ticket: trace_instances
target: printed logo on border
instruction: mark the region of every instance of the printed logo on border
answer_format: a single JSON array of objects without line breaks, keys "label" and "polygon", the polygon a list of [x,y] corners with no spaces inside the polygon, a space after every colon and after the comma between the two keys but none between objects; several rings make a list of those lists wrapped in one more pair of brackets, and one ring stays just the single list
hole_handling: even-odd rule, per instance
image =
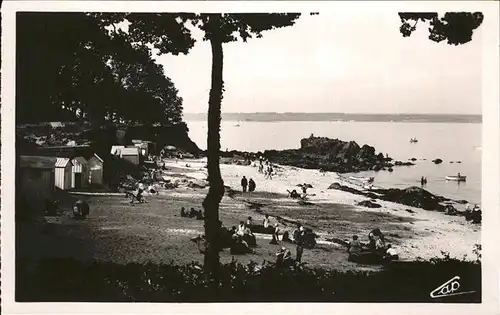
[{"label": "printed logo on border", "polygon": [[460,295],[469,294],[476,292],[477,291],[471,291],[457,292],[460,288],[460,281],[459,283],[460,278],[459,276],[455,276],[431,292],[430,295],[431,298],[439,298],[443,297]]}]

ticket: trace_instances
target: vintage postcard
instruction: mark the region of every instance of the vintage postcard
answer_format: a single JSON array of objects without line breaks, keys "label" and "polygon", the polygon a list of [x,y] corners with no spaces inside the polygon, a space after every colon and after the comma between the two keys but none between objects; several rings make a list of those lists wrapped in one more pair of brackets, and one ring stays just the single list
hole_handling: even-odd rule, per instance
[{"label": "vintage postcard", "polygon": [[7,1],[2,4],[1,138],[1,275],[2,311],[6,314],[248,313],[397,314],[495,314],[499,313],[499,119],[499,14],[497,1],[393,2],[209,1]]}]

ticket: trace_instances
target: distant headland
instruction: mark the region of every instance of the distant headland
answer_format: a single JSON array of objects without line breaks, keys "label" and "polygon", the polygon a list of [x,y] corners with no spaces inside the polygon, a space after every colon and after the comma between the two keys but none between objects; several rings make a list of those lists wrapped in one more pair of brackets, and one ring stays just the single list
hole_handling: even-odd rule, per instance
[{"label": "distant headland", "polygon": [[[266,122],[289,121],[327,121],[382,122],[403,122],[426,123],[482,123],[482,115],[462,114],[380,114],[358,113],[307,113],[289,112],[285,113],[267,112],[262,112],[258,113],[222,113],[222,121],[241,121]],[[187,121],[195,121],[206,120],[206,113],[185,113],[183,118]]]}]

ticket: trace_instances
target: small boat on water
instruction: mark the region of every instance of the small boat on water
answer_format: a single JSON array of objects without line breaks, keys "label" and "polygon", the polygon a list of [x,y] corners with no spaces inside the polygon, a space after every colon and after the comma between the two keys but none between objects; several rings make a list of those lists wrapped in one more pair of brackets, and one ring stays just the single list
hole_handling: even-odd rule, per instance
[{"label": "small boat on water", "polygon": [[446,176],[445,179],[451,181],[466,181],[466,176]]},{"label": "small boat on water", "polygon": [[410,143],[416,143],[419,141],[415,138],[411,138],[413,139],[410,139]]}]

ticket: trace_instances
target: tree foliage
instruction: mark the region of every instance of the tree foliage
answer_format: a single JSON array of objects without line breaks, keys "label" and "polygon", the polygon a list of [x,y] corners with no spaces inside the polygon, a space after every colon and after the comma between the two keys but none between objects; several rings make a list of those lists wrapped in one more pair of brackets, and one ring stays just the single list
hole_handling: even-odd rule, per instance
[{"label": "tree foliage", "polygon": [[474,30],[478,28],[482,23],[484,17],[481,12],[469,13],[471,12],[446,12],[443,17],[439,17],[437,13],[399,13],[402,25],[401,24],[400,31],[403,37],[409,37],[416,28],[419,21],[424,22],[430,22],[429,33],[429,39],[436,42],[441,42],[445,40],[451,45],[458,45],[467,43],[471,41]]},{"label": "tree foliage", "polygon": [[17,122],[32,122],[69,119],[80,117],[101,124],[108,120],[116,121],[169,124],[180,122],[182,113],[182,102],[172,81],[164,76],[162,66],[155,63],[148,47],[131,42],[123,31],[109,32],[100,15],[80,13],[18,13],[17,18]]}]

